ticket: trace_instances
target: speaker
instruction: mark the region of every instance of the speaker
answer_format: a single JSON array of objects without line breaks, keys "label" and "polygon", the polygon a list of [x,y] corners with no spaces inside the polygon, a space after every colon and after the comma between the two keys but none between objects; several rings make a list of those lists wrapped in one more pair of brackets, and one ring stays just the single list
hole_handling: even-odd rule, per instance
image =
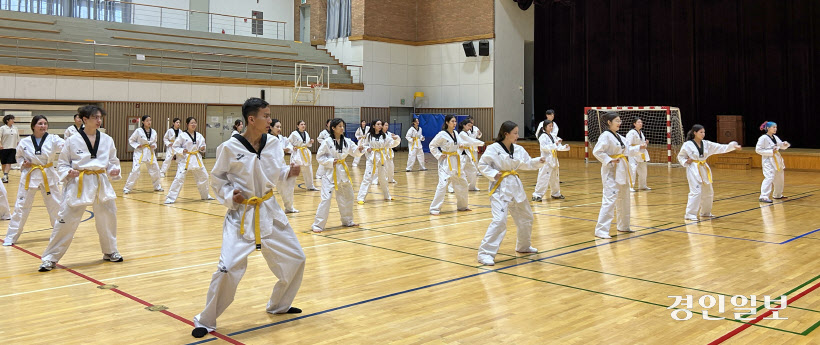
[{"label": "speaker", "polygon": [[463,43],[464,52],[467,57],[475,57],[476,53],[474,45],[472,41],[468,41]]},{"label": "speaker", "polygon": [[262,97],[259,97],[263,100],[265,100],[265,91],[266,90],[262,89],[260,95]]},{"label": "speaker", "polygon": [[479,56],[489,56],[489,41],[487,40],[480,40],[479,43]]}]

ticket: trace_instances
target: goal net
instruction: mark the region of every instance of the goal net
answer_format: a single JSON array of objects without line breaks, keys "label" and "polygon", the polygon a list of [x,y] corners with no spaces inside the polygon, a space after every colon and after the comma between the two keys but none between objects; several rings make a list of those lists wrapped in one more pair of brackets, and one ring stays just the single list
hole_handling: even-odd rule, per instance
[{"label": "goal net", "polygon": [[633,106],[623,107],[586,107],[584,115],[585,128],[585,160],[589,162],[591,152],[603,131],[607,130],[601,119],[604,114],[610,112],[619,113],[622,123],[618,132],[624,136],[633,128],[632,123],[635,118],[640,118],[643,123],[643,132],[648,144],[647,149],[650,156],[650,164],[666,164],[670,166],[678,163],[672,158],[678,154],[684,139],[679,108],[666,106]]}]

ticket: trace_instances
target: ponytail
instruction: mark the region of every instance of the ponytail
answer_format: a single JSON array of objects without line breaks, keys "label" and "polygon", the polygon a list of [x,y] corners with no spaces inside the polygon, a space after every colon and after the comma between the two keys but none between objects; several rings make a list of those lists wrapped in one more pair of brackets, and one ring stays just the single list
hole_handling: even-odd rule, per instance
[{"label": "ponytail", "polygon": [[686,140],[693,140],[694,138],[695,133],[705,128],[703,126],[699,124],[695,124],[687,133],[686,138]]}]

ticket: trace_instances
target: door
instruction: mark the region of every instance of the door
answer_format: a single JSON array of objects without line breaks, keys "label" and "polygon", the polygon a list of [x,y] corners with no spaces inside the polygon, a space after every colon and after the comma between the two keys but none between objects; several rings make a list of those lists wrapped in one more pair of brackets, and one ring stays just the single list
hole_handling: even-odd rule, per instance
[{"label": "door", "polygon": [[301,5],[300,8],[300,35],[299,39],[301,42],[310,43],[310,5]]},{"label": "door", "polygon": [[[390,131],[398,135],[403,138],[405,133],[409,127],[411,122],[413,109],[412,107],[390,107],[390,116],[389,120],[390,124]],[[407,148],[407,144],[406,140],[402,139],[402,144],[396,148]]]}]

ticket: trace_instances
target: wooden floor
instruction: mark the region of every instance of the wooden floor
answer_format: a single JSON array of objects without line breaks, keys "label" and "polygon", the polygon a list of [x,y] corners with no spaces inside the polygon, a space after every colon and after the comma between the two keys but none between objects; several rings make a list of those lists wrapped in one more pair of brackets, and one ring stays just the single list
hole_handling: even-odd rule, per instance
[{"label": "wooden floor", "polygon": [[[649,167],[651,191],[632,193],[632,226],[639,231],[603,240],[592,237],[601,199],[600,165],[568,159],[561,162],[561,187],[566,199],[532,203],[535,214],[533,243],[539,254],[517,254],[514,250],[515,228],[512,224],[493,267],[480,267],[476,261],[477,248],[490,221],[486,179],[481,179],[482,192],[469,192],[471,211],[455,213],[455,195],[448,195],[441,216],[430,216],[427,210],[437,182],[436,171],[404,173],[406,152],[396,156],[398,184],[390,185],[395,201],[382,201],[375,193],[353,213],[361,228],[341,228],[334,200],[328,231],[317,235],[309,231],[320,193],[296,189],[296,206],[302,212],[289,217],[308,258],[304,280],[294,305],[305,311],[298,315],[268,315],[264,308],[276,280],[258,252],[250,256],[248,269],[232,305],[218,320],[221,340],[209,335],[199,343],[292,344],[417,344],[545,344],[706,344],[729,334],[726,344],[820,344],[820,230],[820,174],[786,171],[786,202],[757,203],[762,171],[714,170],[716,219],[683,223],[687,184],[682,168]],[[200,201],[190,176],[176,205],[162,205],[165,194],[152,192],[146,171],[134,193],[118,198],[119,248],[125,259],[123,263],[102,262],[90,208],[61,264],[67,267],[39,274],[39,257],[48,242],[50,227],[40,196],[18,246],[0,248],[3,271],[0,275],[0,338],[3,344],[192,344],[190,319],[203,309],[207,289],[219,256],[224,208],[215,201]],[[762,320],[752,325],[733,320],[731,295],[756,295],[761,307],[764,295],[789,295],[790,303],[780,315],[788,320]],[[673,295],[693,295],[695,315],[689,321],[675,321],[667,308],[674,302]],[[725,312],[707,309],[726,320],[704,320],[697,300],[703,295],[726,295]],[[19,171],[13,171],[7,187],[11,203],[15,200]],[[534,189],[536,172],[520,174],[529,194]],[[354,181],[360,181],[365,167],[351,168]],[[165,311],[147,311],[151,305],[168,307]],[[162,181],[166,190],[172,181],[172,175]],[[125,178],[114,185],[120,194]],[[123,171],[130,171],[130,163],[123,163]],[[433,167],[432,157],[428,155],[428,169]]]}]

